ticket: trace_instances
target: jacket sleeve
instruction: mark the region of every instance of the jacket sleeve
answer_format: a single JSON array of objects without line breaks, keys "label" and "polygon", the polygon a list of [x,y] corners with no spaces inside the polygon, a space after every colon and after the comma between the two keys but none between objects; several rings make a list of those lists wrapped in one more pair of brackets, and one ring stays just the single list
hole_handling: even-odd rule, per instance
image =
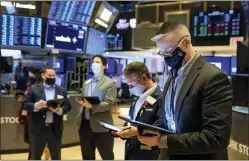
[{"label": "jacket sleeve", "polygon": [[34,106],[35,102],[34,104],[35,101],[33,99],[33,88],[30,88],[30,91],[29,89],[24,98],[23,106],[23,109],[27,111],[32,112],[34,111]]},{"label": "jacket sleeve", "polygon": [[117,96],[117,90],[115,81],[112,81],[107,88],[107,90],[105,98],[100,104],[92,105],[92,114],[104,112],[109,111],[111,111],[114,104],[115,104]]},{"label": "jacket sleeve", "polygon": [[64,99],[64,103],[62,107],[63,111],[63,115],[64,114],[68,113],[71,109],[72,107],[70,101],[68,97],[68,94],[66,90],[64,90],[63,95]]},{"label": "jacket sleeve", "polygon": [[229,144],[229,140],[231,131],[232,115],[232,90],[230,82],[226,75],[223,73],[218,73],[211,79],[207,82],[203,90],[202,97],[202,122],[201,131],[197,132],[186,133],[178,134],[171,134],[161,137],[158,144],[166,138],[163,137],[167,137],[168,150],[170,155],[198,154],[207,153],[205,154],[215,153],[225,149]]}]

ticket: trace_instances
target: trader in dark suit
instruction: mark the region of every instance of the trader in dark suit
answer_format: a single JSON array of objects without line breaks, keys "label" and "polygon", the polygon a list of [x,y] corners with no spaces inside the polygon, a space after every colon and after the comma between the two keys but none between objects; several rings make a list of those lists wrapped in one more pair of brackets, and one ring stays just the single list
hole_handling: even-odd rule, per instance
[{"label": "trader in dark suit", "polygon": [[79,113],[77,122],[81,147],[82,157],[85,160],[95,160],[95,151],[97,147],[103,160],[114,160],[113,145],[114,147],[114,139],[109,133],[109,131],[101,126],[98,121],[101,121],[109,124],[113,124],[112,112],[112,108],[116,101],[117,94],[117,90],[115,81],[108,77],[103,74],[106,68],[107,62],[103,56],[97,55],[93,57],[93,62],[91,66],[94,74],[94,77],[84,82],[82,90],[82,96],[96,96],[100,99],[101,103],[93,104],[89,103],[86,99],[82,100],[75,99],[80,104]]},{"label": "trader in dark suit", "polygon": [[[127,82],[129,86],[130,93],[138,97],[132,104],[129,111],[129,117],[134,120],[144,122],[149,124],[153,124],[157,120],[158,112],[158,103],[162,95],[162,90],[157,84],[153,82],[149,71],[144,63],[138,62],[133,62],[126,67],[123,73]],[[137,137],[137,132],[139,131],[135,125],[131,125],[126,122],[124,127],[122,127],[123,131],[119,132],[112,132],[113,136],[119,137],[126,140],[125,149],[125,160],[157,160],[159,155],[159,151],[158,147],[150,147],[144,144],[140,143]]]},{"label": "trader in dark suit", "polygon": [[[24,109],[30,112],[31,116],[30,121],[30,136],[31,156],[31,160],[41,160],[42,153],[45,146],[46,142],[50,151],[52,160],[61,160],[61,147],[63,128],[63,115],[70,111],[71,107],[67,97],[67,91],[63,88],[55,84],[55,70],[49,67],[44,70],[42,74],[43,82],[37,85],[31,87],[28,92],[25,96],[24,103]],[[55,108],[46,105],[46,101],[56,99],[58,98],[63,98],[64,101],[61,107],[59,105]]]},{"label": "trader in dark suit", "polygon": [[163,56],[166,64],[172,68],[171,75],[165,84],[163,98],[160,106],[162,115],[159,125],[175,133],[176,134],[161,134],[158,132],[146,130],[142,133],[153,133],[158,135],[154,137],[146,137],[138,135],[140,141],[150,146],[154,146],[158,145],[161,149],[161,151],[159,159],[168,159],[179,160],[183,159],[190,160],[198,159],[215,160],[223,160],[228,159],[228,155],[227,148],[229,144],[231,130],[232,116],[232,88],[228,77],[219,69],[213,65],[205,61],[203,57],[196,52],[192,46],[190,33],[186,26],[174,21],[168,21],[162,25],[157,34],[152,40],[156,43],[159,50],[159,55]]}]

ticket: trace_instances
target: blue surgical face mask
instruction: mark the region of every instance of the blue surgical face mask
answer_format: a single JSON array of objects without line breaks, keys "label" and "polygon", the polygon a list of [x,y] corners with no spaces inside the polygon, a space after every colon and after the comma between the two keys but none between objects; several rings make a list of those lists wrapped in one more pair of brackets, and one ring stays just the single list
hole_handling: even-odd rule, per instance
[{"label": "blue surgical face mask", "polygon": [[131,94],[139,97],[142,93],[143,95],[144,90],[144,86],[143,86],[139,84],[138,84],[132,88],[129,89],[129,90]]},{"label": "blue surgical face mask", "polygon": [[94,74],[99,74],[101,71],[101,64],[97,63],[92,63],[92,64],[91,68]]}]

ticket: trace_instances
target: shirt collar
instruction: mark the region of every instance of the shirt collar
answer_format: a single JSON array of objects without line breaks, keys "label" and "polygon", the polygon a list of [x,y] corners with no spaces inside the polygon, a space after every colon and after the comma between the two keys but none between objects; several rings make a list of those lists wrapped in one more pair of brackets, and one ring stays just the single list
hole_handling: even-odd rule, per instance
[{"label": "shirt collar", "polygon": [[44,81],[43,85],[45,89],[49,90],[53,90],[55,87],[55,85],[51,85],[53,86],[46,84]]},{"label": "shirt collar", "polygon": [[93,77],[92,80],[93,82],[97,82],[102,78],[104,74],[102,74],[98,77]]},{"label": "shirt collar", "polygon": [[197,53],[186,63],[186,64],[179,69],[177,74],[179,75],[177,76],[183,76],[187,75],[190,70],[192,67],[194,63],[200,55]]},{"label": "shirt collar", "polygon": [[141,94],[139,98],[146,98],[154,92],[157,86],[157,83],[156,85],[152,87],[142,94]]}]

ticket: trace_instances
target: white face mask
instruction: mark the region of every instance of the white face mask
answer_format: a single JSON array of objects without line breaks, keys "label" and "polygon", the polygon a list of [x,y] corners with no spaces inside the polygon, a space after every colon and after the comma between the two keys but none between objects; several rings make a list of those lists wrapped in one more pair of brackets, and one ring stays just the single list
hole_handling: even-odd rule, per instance
[{"label": "white face mask", "polygon": [[92,64],[91,68],[94,74],[99,74],[101,71],[101,64],[97,63],[92,63]]},{"label": "white face mask", "polygon": [[137,96],[138,97],[142,94],[143,94],[145,87],[139,84],[138,84],[132,88],[129,89],[130,93],[133,95]]}]

